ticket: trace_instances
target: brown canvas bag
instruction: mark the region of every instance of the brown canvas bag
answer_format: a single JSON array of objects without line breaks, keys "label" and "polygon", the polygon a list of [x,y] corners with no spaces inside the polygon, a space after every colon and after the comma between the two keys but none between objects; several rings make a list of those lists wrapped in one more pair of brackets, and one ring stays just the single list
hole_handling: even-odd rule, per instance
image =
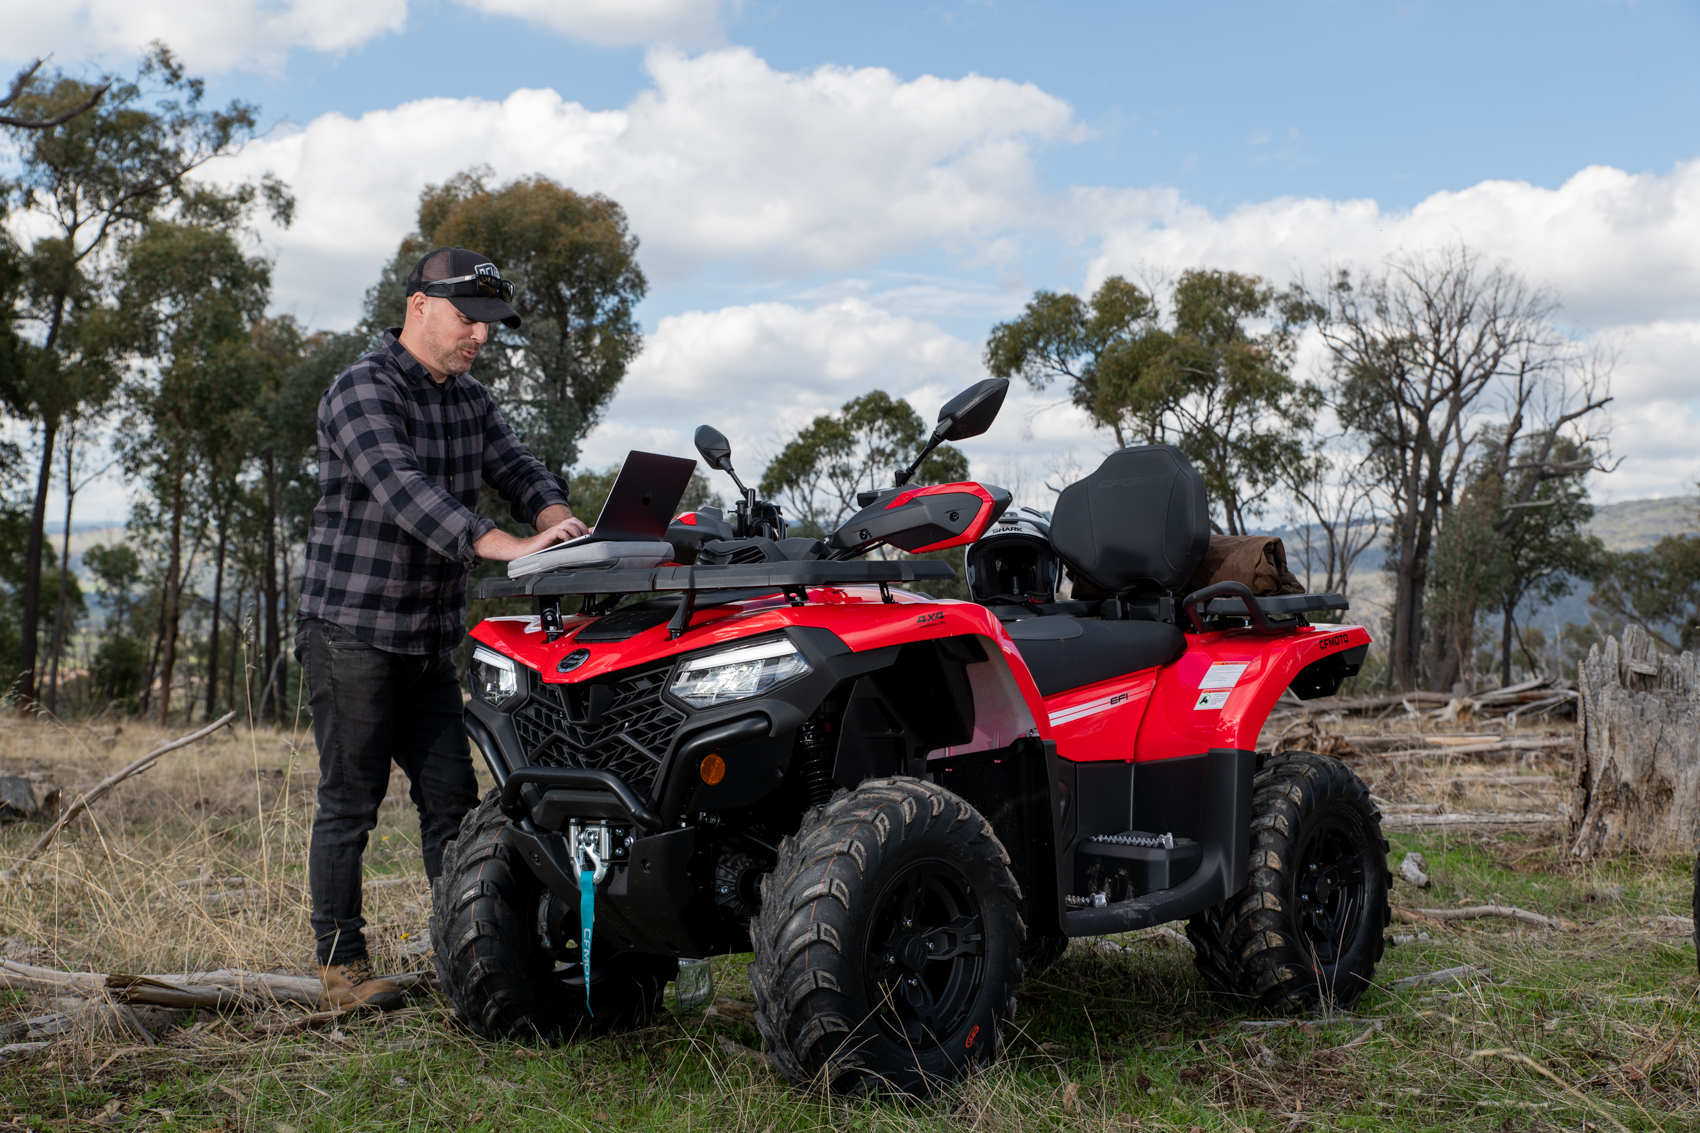
[{"label": "brown canvas bag", "polygon": [[1279,538],[1264,536],[1234,536],[1211,534],[1205,559],[1189,582],[1189,590],[1196,590],[1223,581],[1236,581],[1248,586],[1255,596],[1302,594],[1305,587],[1288,568],[1283,542]]}]

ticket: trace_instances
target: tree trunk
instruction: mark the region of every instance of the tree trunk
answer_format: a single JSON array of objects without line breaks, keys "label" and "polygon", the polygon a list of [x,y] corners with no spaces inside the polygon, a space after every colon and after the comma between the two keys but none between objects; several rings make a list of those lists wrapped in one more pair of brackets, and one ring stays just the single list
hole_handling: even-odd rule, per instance
[{"label": "tree trunk", "polygon": [[156,624],[156,632],[143,682],[139,706],[139,715],[146,716],[151,709],[153,693],[153,685],[157,675],[160,651],[164,636],[165,600],[165,593],[170,584],[168,580],[162,579]]},{"label": "tree trunk", "polygon": [[216,715],[220,656],[220,621],[227,541],[227,523],[228,509],[220,509],[218,521],[218,541],[216,555],[215,586],[208,646],[206,718],[211,719]]},{"label": "tree trunk", "polygon": [[60,661],[65,642],[69,545],[75,490],[73,467],[75,432],[74,427],[67,432],[65,457],[66,471],[66,499],[61,561],[53,632],[50,650],[51,668],[47,706],[50,714],[57,716]]},{"label": "tree trunk", "polygon": [[180,478],[173,489],[169,555],[163,599],[164,634],[163,638],[162,683],[159,704],[159,724],[167,725],[171,702],[171,691],[175,670],[181,591],[180,579],[182,528],[184,505],[183,485]]},{"label": "tree trunk", "polygon": [[1692,854],[1700,840],[1700,657],[1691,652],[1677,657],[1656,653],[1653,639],[1640,627],[1631,623],[1622,636],[1593,647],[1579,668],[1577,752],[1570,821],[1571,855],[1582,860],[1614,857],[1628,850],[1651,854]]},{"label": "tree trunk", "polygon": [[57,413],[45,413],[43,417],[43,452],[25,552],[25,576],[21,599],[21,649],[17,706],[20,715],[28,715],[35,706],[37,686],[35,670],[37,665],[41,571],[45,534],[45,513],[51,478],[51,468],[59,421]]},{"label": "tree trunk", "polygon": [[279,589],[277,569],[276,508],[276,476],[272,454],[268,451],[263,457],[265,512],[264,561],[263,583],[265,596],[263,672],[269,678],[281,647],[278,611]]},{"label": "tree trunk", "polygon": [[1501,650],[1501,687],[1509,687],[1512,683],[1512,648],[1514,627],[1513,614],[1514,605],[1508,603],[1502,614]]},{"label": "tree trunk", "polygon": [[236,699],[238,659],[242,642],[243,596],[243,588],[238,584],[235,593],[235,610],[231,620],[232,628],[227,675],[227,688],[232,710],[237,710],[241,708]]}]

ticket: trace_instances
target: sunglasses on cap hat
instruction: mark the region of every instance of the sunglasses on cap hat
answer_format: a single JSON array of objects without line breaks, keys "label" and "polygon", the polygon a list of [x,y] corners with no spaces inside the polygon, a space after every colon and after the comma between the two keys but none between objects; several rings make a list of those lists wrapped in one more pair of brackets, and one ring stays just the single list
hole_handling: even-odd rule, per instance
[{"label": "sunglasses on cap hat", "polygon": [[477,266],[472,274],[438,280],[430,281],[418,289],[424,294],[432,297],[455,298],[454,286],[462,283],[473,282],[481,295],[500,299],[504,302],[511,302],[515,294],[515,284],[500,277],[496,266],[492,263],[485,263]]}]

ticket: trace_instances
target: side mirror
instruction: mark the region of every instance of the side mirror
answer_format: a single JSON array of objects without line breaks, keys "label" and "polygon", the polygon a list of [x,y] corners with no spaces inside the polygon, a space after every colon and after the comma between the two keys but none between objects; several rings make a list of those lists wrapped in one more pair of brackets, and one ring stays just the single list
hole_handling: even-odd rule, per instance
[{"label": "side mirror", "polygon": [[731,449],[729,441],[720,431],[708,425],[701,425],[694,434],[695,447],[704,460],[710,467],[728,472],[732,472]]},{"label": "side mirror", "polygon": [[956,441],[980,435],[990,427],[1000,410],[1009,386],[1007,378],[989,378],[977,383],[950,400],[940,410],[935,436],[944,441]]}]

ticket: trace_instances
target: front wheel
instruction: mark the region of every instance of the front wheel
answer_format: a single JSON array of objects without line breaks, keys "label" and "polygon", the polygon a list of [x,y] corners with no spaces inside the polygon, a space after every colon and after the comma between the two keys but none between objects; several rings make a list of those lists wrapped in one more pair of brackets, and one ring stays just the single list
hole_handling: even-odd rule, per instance
[{"label": "front wheel", "polygon": [[1003,1025],[1014,1015],[1013,991],[1021,976],[1019,893],[1004,850],[986,820],[966,802],[943,788],[914,778],[872,780],[806,816],[799,833],[781,843],[778,865],[764,880],[761,910],[751,924],[756,959],[750,970],[758,1025],[776,1066],[795,1084],[846,1092],[889,1090],[921,1097],[993,1060],[1001,1049]]},{"label": "front wheel", "polygon": [[677,961],[663,957],[620,951],[599,935],[593,941],[589,993],[594,1016],[587,1011],[584,968],[564,945],[577,939],[576,910],[563,926],[558,902],[551,903],[550,894],[502,836],[506,820],[500,809],[498,792],[493,791],[463,821],[459,836],[445,847],[442,872],[433,888],[432,933],[438,979],[462,1020],[481,1037],[557,1042],[584,1034],[605,1034],[637,1028],[660,1008],[665,985],[677,969]]},{"label": "front wheel", "polygon": [[1247,888],[1192,919],[1188,926],[1201,974],[1221,992],[1255,1000],[1265,1011],[1304,1010],[1324,1000],[1350,1007],[1368,988],[1384,949],[1384,929],[1391,919],[1388,895],[1391,882],[1379,814],[1364,783],[1339,760],[1311,753],[1286,752],[1272,758],[1254,778],[1254,810]]}]

